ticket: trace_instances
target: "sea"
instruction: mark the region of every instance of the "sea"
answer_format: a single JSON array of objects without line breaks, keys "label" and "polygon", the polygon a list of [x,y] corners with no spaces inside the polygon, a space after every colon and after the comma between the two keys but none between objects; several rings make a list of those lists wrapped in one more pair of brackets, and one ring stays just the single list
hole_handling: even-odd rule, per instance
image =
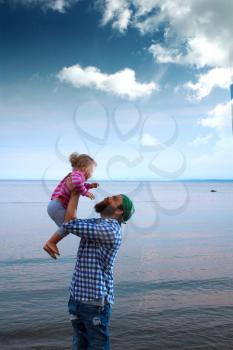
[{"label": "sea", "polygon": [[[93,208],[94,203],[109,195],[124,193],[130,196],[134,201],[136,210],[134,216],[122,229],[123,240],[114,266],[115,297],[110,324],[111,350],[168,350],[172,349],[187,350],[233,350],[233,181],[164,181],[100,182],[100,187],[95,190],[96,201],[81,197],[77,214],[81,218],[98,217]],[[79,241],[77,236],[69,235],[59,243],[60,257],[56,260],[51,259],[42,248],[44,244],[56,229],[55,223],[47,216],[47,204],[57,181],[6,181],[0,181],[0,350],[65,350],[71,349],[72,330],[67,309],[67,303],[69,296],[69,285],[74,268]]]}]

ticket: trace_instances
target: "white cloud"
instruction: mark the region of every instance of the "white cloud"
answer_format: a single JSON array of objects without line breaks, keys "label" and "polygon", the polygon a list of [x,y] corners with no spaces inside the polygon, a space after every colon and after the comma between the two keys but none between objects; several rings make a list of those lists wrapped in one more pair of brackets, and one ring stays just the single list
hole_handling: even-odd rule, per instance
[{"label": "white cloud", "polygon": [[232,117],[231,104],[231,100],[230,102],[223,104],[219,104],[213,109],[208,112],[208,117],[202,118],[199,122],[199,124],[205,127],[214,128],[212,129],[222,130],[223,128],[227,128],[231,129]]},{"label": "white cloud", "polygon": [[55,11],[57,11],[61,13],[65,13],[66,10],[74,4],[78,2],[80,0],[10,0],[10,2],[16,5],[29,6],[41,6],[43,10],[44,9],[51,9]]},{"label": "white cloud", "polygon": [[204,136],[199,136],[194,139],[194,140],[189,143],[190,146],[203,145],[204,145],[208,144],[211,139],[213,138],[213,134],[208,134]]},{"label": "white cloud", "polygon": [[[70,6],[69,1],[63,0],[56,0],[52,2],[51,2],[49,6],[50,8],[59,12],[65,12],[66,7]],[[49,3],[48,0],[47,3]]]},{"label": "white cloud", "polygon": [[143,133],[142,137],[140,141],[141,145],[144,146],[155,146],[160,144],[160,142],[154,137],[148,133]]},{"label": "white cloud", "polygon": [[192,174],[191,176],[195,177],[218,178],[232,178],[233,168],[233,160],[232,156],[233,148],[233,139],[232,135],[220,134],[220,135],[213,148],[211,152],[200,155],[194,157],[189,160],[190,169],[192,169]]},{"label": "white cloud", "polygon": [[213,68],[206,73],[200,74],[198,75],[198,79],[197,83],[189,82],[183,85],[184,88],[191,92],[189,98],[192,99],[200,100],[205,97],[209,95],[213,89],[213,88],[217,87],[222,88],[229,89],[231,82],[231,73],[229,69],[225,68]]},{"label": "white cloud", "polygon": [[155,59],[157,63],[175,63],[179,64],[182,63],[182,56],[178,49],[168,48],[166,48],[162,46],[159,44],[152,44],[149,49],[149,52],[151,52]]},{"label": "white cloud", "polygon": [[[150,32],[156,31],[164,26],[164,37],[165,45],[160,47],[160,54],[161,62],[165,62],[169,61],[175,63],[196,65],[198,67],[227,67],[230,63],[233,57],[233,43],[232,39],[233,27],[232,15],[233,11],[233,1],[225,0],[157,0],[102,0],[103,24],[112,23],[112,26],[120,31],[124,31],[130,26],[137,28],[143,34]],[[127,11],[127,18],[124,22],[123,30],[119,24],[125,11]],[[150,52],[154,50],[151,47]],[[159,46],[153,48],[159,49]]]},{"label": "white cloud", "polygon": [[225,62],[227,59],[227,50],[220,50],[218,44],[213,42],[209,42],[206,37],[195,37],[197,38],[190,39],[186,46],[186,53],[182,53],[180,49],[176,48],[166,47],[159,44],[152,44],[149,48],[149,52],[151,52],[155,59],[156,63],[164,63],[187,64],[196,66],[199,68],[207,66],[218,66],[220,62]]},{"label": "white cloud", "polygon": [[135,73],[132,69],[126,68],[122,70],[115,73],[111,74],[102,73],[98,68],[91,66],[84,68],[77,64],[69,67],[65,67],[58,73],[58,77],[61,82],[65,82],[70,84],[77,88],[85,87],[92,88],[119,96],[125,98],[133,100],[142,97],[150,95],[154,90],[158,90],[159,88],[157,84],[153,82],[147,83],[140,83],[136,81],[135,77]]},{"label": "white cloud", "polygon": [[206,36],[201,34],[193,38],[190,38],[188,42],[187,47],[188,52],[186,56],[184,56],[184,63],[195,65],[199,67],[212,66],[224,66],[229,64],[228,58],[228,52],[222,42],[220,42],[213,40],[212,41]]},{"label": "white cloud", "polygon": [[124,0],[105,0],[103,6],[103,13],[102,24],[105,25],[112,21],[112,27],[122,32],[124,32],[127,28],[129,24],[132,13],[128,6],[128,2]]},{"label": "white cloud", "polygon": [[231,101],[224,104],[218,104],[211,110],[207,113],[208,117],[202,118],[198,123],[203,126],[215,130],[215,134],[216,138],[213,139],[213,144],[209,152],[207,152],[191,157],[189,161],[190,169],[192,169],[192,177],[203,177],[210,178],[228,178],[232,177],[233,165],[233,160],[232,156],[233,148],[232,122],[231,105]]}]

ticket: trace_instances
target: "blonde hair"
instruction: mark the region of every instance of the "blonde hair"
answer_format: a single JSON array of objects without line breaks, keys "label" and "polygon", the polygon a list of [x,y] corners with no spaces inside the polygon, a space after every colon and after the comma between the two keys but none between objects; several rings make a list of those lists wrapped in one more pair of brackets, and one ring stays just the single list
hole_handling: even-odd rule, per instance
[{"label": "blonde hair", "polygon": [[77,168],[81,170],[84,169],[88,168],[89,166],[93,164],[96,166],[97,164],[95,160],[93,158],[88,155],[84,154],[80,154],[76,152],[74,152],[69,156],[69,160],[73,168]]}]

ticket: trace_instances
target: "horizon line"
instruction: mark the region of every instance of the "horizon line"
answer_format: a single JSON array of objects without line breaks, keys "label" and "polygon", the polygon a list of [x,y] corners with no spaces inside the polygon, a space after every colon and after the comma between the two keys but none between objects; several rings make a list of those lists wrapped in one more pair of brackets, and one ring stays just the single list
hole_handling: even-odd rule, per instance
[{"label": "horizon line", "polygon": [[[170,179],[152,179],[148,178],[142,179],[97,179],[93,178],[92,180],[86,182],[100,181],[101,182],[136,182],[141,181],[160,182],[168,182],[187,181],[233,181],[233,178],[190,178]],[[39,181],[43,182],[50,181],[60,181],[60,179],[38,179],[40,178],[34,179],[30,179],[24,178],[26,179],[19,178],[21,179],[16,178],[12,179],[7,179],[3,178],[5,179],[0,179],[0,181]]]}]

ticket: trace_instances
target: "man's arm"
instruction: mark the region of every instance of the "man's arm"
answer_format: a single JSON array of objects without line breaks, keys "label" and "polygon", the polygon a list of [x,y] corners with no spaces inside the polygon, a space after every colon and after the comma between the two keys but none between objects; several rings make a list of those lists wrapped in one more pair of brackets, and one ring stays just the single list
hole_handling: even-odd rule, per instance
[{"label": "man's arm", "polygon": [[[43,248],[52,258],[56,259],[58,257],[55,255],[60,255],[59,251],[57,247],[58,242],[62,240],[65,236],[60,229],[54,233],[46,243]],[[67,222],[74,219],[76,216],[76,209],[78,205],[80,194],[78,194],[74,191],[72,189],[71,195],[65,215],[64,222]]]},{"label": "man's arm", "polygon": [[78,205],[80,194],[77,194],[74,188],[70,184],[71,192],[71,197],[67,209],[64,222],[60,231],[60,235],[64,237],[70,233],[78,236],[85,239],[94,241],[105,245],[110,246],[114,243],[116,239],[114,229],[110,229],[108,225],[101,221],[100,223],[95,219],[77,219],[76,214],[75,216],[76,209]]},{"label": "man's arm", "polygon": [[110,247],[115,243],[118,238],[117,232],[118,230],[117,228],[101,220],[92,218],[93,219],[78,219],[72,220],[63,224],[63,234],[65,235],[70,233],[78,236],[83,239],[93,241],[100,244]]},{"label": "man's arm", "polygon": [[80,194],[78,192],[77,194],[75,190],[72,190],[71,193],[71,197],[69,201],[67,209],[65,215],[64,222],[67,222],[76,218],[77,212],[78,203],[79,203]]}]

